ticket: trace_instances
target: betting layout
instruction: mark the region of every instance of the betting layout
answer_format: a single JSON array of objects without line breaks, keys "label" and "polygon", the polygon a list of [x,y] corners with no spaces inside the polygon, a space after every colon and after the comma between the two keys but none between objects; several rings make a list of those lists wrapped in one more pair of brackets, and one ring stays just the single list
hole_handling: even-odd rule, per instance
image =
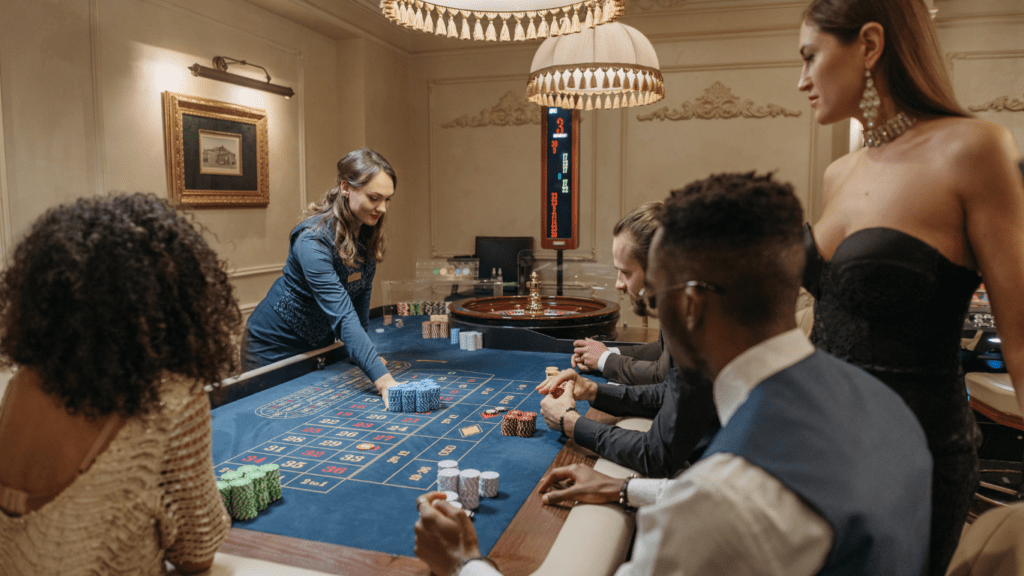
[{"label": "betting layout", "polygon": [[491,374],[441,368],[424,368],[401,362],[388,365],[399,380],[431,379],[440,386],[441,409],[428,413],[388,412],[362,372],[354,367],[260,406],[254,412],[262,421],[258,426],[274,436],[216,465],[218,475],[242,465],[276,463],[279,467],[283,489],[327,494],[345,482],[368,483],[423,491],[435,484],[438,461],[460,460],[486,439],[501,438],[503,413],[492,409],[500,407],[514,411],[527,400],[536,383],[498,378]]}]

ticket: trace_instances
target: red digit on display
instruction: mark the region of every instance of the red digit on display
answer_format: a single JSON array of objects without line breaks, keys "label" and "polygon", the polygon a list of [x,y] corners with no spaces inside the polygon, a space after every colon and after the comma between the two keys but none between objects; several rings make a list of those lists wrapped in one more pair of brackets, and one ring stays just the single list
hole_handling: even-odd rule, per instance
[{"label": "red digit on display", "polygon": [[564,126],[564,119],[562,118],[558,118],[556,119],[557,127],[556,132],[557,134],[561,134],[565,133]]},{"label": "red digit on display", "polygon": [[556,140],[552,140],[551,143],[552,150],[552,154],[557,154],[557,149],[558,141]]}]

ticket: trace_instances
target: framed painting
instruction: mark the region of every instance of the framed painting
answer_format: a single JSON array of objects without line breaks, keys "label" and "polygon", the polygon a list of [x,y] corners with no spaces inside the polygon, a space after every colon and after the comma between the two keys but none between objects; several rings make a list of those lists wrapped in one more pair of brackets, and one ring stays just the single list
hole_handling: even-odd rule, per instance
[{"label": "framed painting", "polygon": [[269,203],[269,161],[266,111],[202,98],[163,92],[163,101],[168,179],[171,197],[184,206],[194,208],[252,207],[266,207]]}]

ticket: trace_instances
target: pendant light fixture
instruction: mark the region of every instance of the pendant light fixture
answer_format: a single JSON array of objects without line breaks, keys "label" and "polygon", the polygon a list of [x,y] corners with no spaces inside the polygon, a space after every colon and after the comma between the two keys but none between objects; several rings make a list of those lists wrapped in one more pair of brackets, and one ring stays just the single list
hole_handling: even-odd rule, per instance
[{"label": "pendant light fixture", "polygon": [[664,99],[664,85],[656,52],[648,39],[634,28],[617,22],[586,29],[577,34],[549,38],[542,43],[534,57],[527,89],[527,100],[540,105],[583,110],[616,108],[646,105]]}]

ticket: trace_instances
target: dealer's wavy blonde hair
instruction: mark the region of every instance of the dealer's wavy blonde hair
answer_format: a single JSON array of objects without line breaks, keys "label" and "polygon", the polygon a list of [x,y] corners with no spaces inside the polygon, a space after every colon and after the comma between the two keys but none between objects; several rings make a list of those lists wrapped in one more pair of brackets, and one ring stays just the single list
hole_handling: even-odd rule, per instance
[{"label": "dealer's wavy blonde hair", "polygon": [[333,225],[335,238],[335,245],[342,260],[346,266],[355,267],[363,262],[359,248],[364,246],[366,255],[372,255],[378,263],[383,261],[386,247],[386,238],[384,234],[384,225],[386,214],[382,215],[375,226],[367,226],[360,222],[351,210],[348,197],[340,192],[344,183],[353,188],[362,188],[375,176],[382,171],[391,178],[393,184],[397,189],[397,178],[394,170],[388,161],[377,152],[367,149],[361,149],[349,153],[338,162],[338,186],[328,191],[320,202],[311,203],[307,208],[312,217],[320,217],[316,228]]}]

